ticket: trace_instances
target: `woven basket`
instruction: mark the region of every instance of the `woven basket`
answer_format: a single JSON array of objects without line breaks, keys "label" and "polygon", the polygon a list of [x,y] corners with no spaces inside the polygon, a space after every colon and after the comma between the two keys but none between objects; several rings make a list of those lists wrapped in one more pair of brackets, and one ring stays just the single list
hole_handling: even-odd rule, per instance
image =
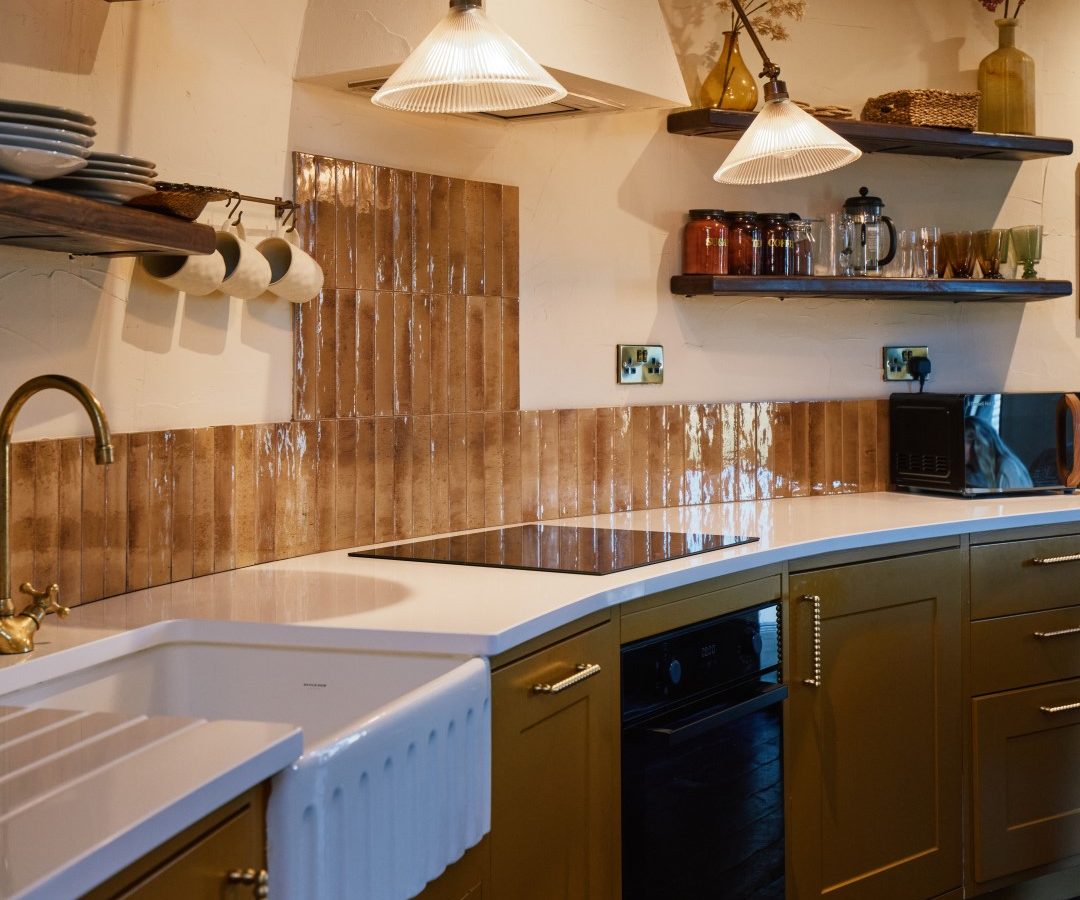
[{"label": "woven basket", "polygon": [[232,192],[224,189],[186,184],[156,182],[156,192],[137,197],[128,201],[127,205],[192,221],[198,218],[208,203],[227,199],[232,196]]},{"label": "woven basket", "polygon": [[958,129],[968,131],[974,131],[978,121],[979,92],[957,93],[939,90],[919,89],[895,91],[868,99],[861,113],[862,121],[902,125]]}]

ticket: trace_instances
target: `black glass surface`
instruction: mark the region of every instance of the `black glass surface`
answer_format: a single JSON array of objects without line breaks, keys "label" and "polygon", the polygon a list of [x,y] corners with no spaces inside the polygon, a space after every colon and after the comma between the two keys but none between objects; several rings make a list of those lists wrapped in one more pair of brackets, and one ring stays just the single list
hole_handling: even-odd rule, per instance
[{"label": "black glass surface", "polygon": [[683,533],[533,524],[527,524],[488,531],[350,552],[349,556],[558,572],[576,574],[602,575],[757,541],[756,537],[701,533]]}]

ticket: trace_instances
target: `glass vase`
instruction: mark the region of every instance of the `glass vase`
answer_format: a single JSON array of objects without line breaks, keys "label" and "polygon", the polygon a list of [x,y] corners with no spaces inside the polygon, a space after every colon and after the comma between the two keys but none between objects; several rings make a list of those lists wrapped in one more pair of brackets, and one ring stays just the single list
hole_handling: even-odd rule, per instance
[{"label": "glass vase", "polygon": [[716,64],[701,86],[700,105],[705,108],[751,111],[755,109],[758,101],[758,87],[754,77],[746,65],[739,48],[737,32],[726,31],[724,35],[724,42]]},{"label": "glass vase", "polygon": [[995,20],[999,33],[999,47],[980,62],[978,77],[978,86],[981,93],[979,109],[979,131],[990,132],[1035,135],[1035,71],[1033,58],[1015,46],[1016,19],[1010,18]]}]

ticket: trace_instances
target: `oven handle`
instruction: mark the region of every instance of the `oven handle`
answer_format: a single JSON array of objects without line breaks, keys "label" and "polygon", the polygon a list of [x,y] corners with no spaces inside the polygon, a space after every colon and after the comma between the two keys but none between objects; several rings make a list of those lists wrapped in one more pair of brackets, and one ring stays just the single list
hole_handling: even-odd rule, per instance
[{"label": "oven handle", "polygon": [[[1063,486],[1067,488],[1075,488],[1080,486],[1080,398],[1075,394],[1063,394],[1058,401],[1056,415],[1057,437],[1057,465],[1059,477]],[[1073,452],[1071,460],[1066,458],[1065,447],[1068,436],[1066,425],[1066,412],[1071,413],[1073,424]]]},{"label": "oven handle", "polygon": [[762,682],[755,686],[755,693],[747,699],[734,704],[721,704],[711,707],[692,722],[676,727],[653,726],[640,728],[642,732],[665,739],[668,746],[675,746],[739,719],[782,702],[788,695],[788,685]]}]

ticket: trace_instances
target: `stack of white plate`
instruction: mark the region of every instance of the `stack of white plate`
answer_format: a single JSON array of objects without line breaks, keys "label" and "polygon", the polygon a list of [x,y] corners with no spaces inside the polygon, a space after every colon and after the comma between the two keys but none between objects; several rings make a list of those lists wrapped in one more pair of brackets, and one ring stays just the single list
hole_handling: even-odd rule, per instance
[{"label": "stack of white plate", "polygon": [[154,192],[156,189],[152,183],[157,174],[153,162],[125,155],[90,152],[85,167],[64,177],[53,179],[43,186],[60,190],[86,197],[116,204],[124,204],[135,197]]},{"label": "stack of white plate", "polygon": [[26,184],[67,174],[85,167],[95,133],[93,118],[77,111],[21,101],[0,99],[0,180]]}]

